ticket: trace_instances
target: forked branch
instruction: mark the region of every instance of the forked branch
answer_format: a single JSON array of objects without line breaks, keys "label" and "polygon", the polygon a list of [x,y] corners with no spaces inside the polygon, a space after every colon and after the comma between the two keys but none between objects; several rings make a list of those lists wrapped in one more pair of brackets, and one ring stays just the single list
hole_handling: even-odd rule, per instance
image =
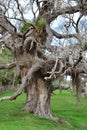
[{"label": "forked branch", "polygon": [[56,58],[56,61],[54,66],[51,72],[47,72],[52,74],[48,77],[45,77],[46,81],[47,79],[51,79],[55,72],[57,66],[58,60],[58,58]]}]

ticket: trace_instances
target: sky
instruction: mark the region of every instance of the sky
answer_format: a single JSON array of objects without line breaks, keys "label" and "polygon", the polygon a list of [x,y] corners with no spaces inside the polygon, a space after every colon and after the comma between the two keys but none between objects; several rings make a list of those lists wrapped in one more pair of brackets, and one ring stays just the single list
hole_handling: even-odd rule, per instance
[{"label": "sky", "polygon": [[[51,24],[51,28],[55,30],[57,32],[62,34],[63,32],[63,34],[66,33],[66,28],[63,26],[68,22],[66,21],[70,21],[68,19],[61,16],[58,16]],[[27,3],[29,3],[29,0],[19,0],[21,6],[21,10],[22,9],[24,13],[24,17],[30,21],[32,21],[33,17],[33,14],[31,10],[32,6],[33,5],[28,4],[27,6]],[[79,13],[75,13],[73,16],[75,23],[78,19],[79,15]],[[16,4],[14,7],[14,3],[13,5],[12,3],[11,8],[15,7],[15,8],[14,9],[18,18],[20,18],[20,16],[18,12],[19,11],[16,11]],[[18,27],[18,26],[20,22],[19,22],[16,20],[11,20],[11,21],[14,25]],[[71,26],[69,29],[69,33],[75,33],[75,29]],[[10,8],[8,11],[11,18],[13,16],[13,12]],[[59,42],[60,42],[60,40],[54,38],[53,41],[54,45],[55,44]],[[37,9],[36,4],[34,4],[34,11],[38,10]],[[65,39],[65,41],[62,39],[61,42],[63,43],[64,41],[65,43],[67,42]],[[73,5],[75,5],[75,2],[72,2]],[[38,16],[38,11],[37,14]],[[66,1],[68,0],[64,0]]]}]

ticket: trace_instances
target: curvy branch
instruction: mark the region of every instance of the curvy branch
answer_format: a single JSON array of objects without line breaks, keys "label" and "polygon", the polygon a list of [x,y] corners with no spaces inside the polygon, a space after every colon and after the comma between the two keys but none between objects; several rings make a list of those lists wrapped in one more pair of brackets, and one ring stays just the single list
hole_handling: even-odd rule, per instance
[{"label": "curvy branch", "polygon": [[35,72],[39,70],[41,68],[43,68],[45,62],[42,60],[40,60],[33,65],[32,66],[29,70],[26,76],[23,77],[22,82],[22,83],[18,89],[14,94],[14,95],[6,97],[0,98],[0,101],[9,100],[15,100],[22,92],[26,86],[27,79],[28,80],[30,80]]}]

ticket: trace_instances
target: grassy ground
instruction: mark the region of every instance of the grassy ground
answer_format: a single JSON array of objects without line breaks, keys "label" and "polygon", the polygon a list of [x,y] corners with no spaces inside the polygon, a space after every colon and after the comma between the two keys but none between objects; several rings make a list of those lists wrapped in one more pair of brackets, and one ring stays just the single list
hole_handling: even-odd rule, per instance
[{"label": "grassy ground", "polygon": [[[37,117],[37,116],[32,115],[27,112],[22,111],[22,108],[24,104],[25,99],[25,95],[23,94],[19,97],[18,97],[16,101],[5,101],[0,103],[0,130],[87,130],[87,98],[82,98],[79,104],[77,106],[76,103],[76,99],[75,94],[73,94],[67,91],[63,91],[61,94],[57,91],[56,91],[54,96],[53,94],[51,102],[52,112],[53,114],[60,117],[64,122],[63,124],[60,124],[53,121]],[[12,92],[5,94],[1,94],[0,97],[8,95],[12,95]]]}]

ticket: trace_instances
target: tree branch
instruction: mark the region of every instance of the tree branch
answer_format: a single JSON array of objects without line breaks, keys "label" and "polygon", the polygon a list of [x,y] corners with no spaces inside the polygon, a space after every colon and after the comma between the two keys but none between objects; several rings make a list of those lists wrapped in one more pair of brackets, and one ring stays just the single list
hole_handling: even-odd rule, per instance
[{"label": "tree branch", "polygon": [[53,35],[53,34],[48,24],[46,22],[46,32],[48,36],[47,37],[45,44],[46,48],[50,48],[50,45],[52,41]]},{"label": "tree branch", "polygon": [[[80,12],[82,10],[80,6],[78,4],[77,6],[67,7],[59,9],[53,12],[48,19],[49,22],[53,21],[54,19],[60,15],[67,14],[72,14],[78,12]],[[49,15],[47,14],[46,14],[47,16]]]},{"label": "tree branch", "polygon": [[22,82],[22,83],[16,92],[11,96],[0,98],[0,101],[9,100],[14,100],[21,94],[23,90],[26,86],[27,79],[28,80],[30,80],[31,79],[33,74],[41,68],[43,68],[45,62],[43,61],[45,60],[40,60],[33,65],[32,66],[29,70],[27,74],[25,74],[27,75],[23,77]]},{"label": "tree branch", "polygon": [[53,85],[51,88],[51,92],[52,92],[61,88],[62,90],[66,90],[70,88],[70,85],[63,85],[65,86],[61,85],[61,86],[57,84],[58,85]]},{"label": "tree branch", "polygon": [[51,79],[55,72],[57,66],[58,60],[58,59],[57,57],[55,63],[54,67],[53,67],[51,72],[47,72],[50,73],[50,76],[48,77],[43,78],[46,79],[46,80],[49,79]]},{"label": "tree branch", "polygon": [[16,62],[12,62],[14,63],[11,63],[3,65],[0,64],[0,69],[10,69],[16,66]]},{"label": "tree branch", "polygon": [[11,34],[15,34],[16,30],[16,29],[6,17],[2,10],[0,10],[0,26],[6,30]]},{"label": "tree branch", "polygon": [[74,37],[78,39],[78,35],[76,34],[60,34],[55,31],[51,29],[52,32],[55,37],[60,39],[65,38],[70,38]]}]

